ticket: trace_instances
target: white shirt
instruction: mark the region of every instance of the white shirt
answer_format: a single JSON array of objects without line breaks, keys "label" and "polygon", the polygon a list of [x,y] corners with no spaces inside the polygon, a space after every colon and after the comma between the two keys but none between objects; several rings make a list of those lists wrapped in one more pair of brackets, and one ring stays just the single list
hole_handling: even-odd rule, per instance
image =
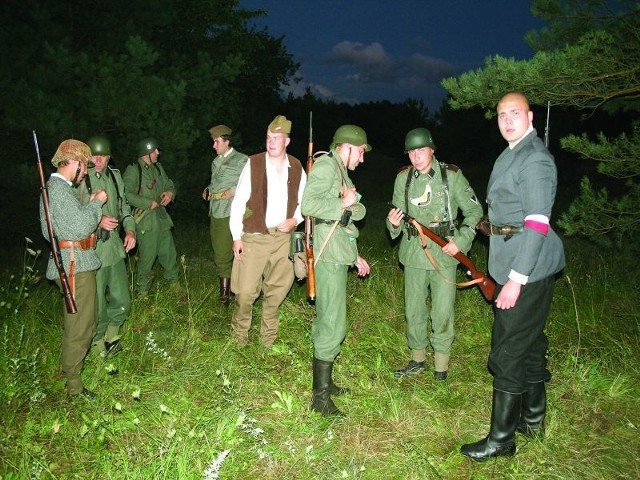
[{"label": "white shirt", "polygon": [[[285,166],[282,173],[278,172],[267,152],[266,159],[267,193],[267,203],[265,215],[265,221],[267,228],[274,228],[287,218],[288,189],[287,185],[290,163],[287,155]],[[251,163],[249,160],[245,165],[239,178],[234,198],[231,205],[229,225],[233,240],[240,240],[243,233],[243,219],[247,202],[251,195]],[[306,174],[303,168],[301,174],[300,183],[298,189],[298,204],[293,215],[299,225],[304,220],[301,211],[301,205],[302,197],[306,183]]]}]

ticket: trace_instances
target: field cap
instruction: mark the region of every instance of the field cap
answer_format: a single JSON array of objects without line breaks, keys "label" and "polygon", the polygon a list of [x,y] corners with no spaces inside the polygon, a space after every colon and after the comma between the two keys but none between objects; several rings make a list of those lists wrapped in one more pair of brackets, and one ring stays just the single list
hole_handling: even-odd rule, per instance
[{"label": "field cap", "polygon": [[224,135],[229,136],[232,134],[232,129],[227,126],[223,124],[219,125],[217,125],[209,129],[210,134],[212,139],[215,140],[215,139]]},{"label": "field cap", "polygon": [[282,115],[278,115],[268,126],[268,130],[273,133],[281,133],[290,134],[291,130],[292,122]]}]

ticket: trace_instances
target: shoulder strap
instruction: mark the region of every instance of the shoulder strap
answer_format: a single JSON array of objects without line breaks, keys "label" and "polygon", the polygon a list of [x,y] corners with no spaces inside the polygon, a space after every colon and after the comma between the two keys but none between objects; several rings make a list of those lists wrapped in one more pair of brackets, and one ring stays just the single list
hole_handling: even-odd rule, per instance
[{"label": "shoulder strap", "polygon": [[440,167],[442,186],[443,184],[443,190],[445,194],[447,202],[446,204],[448,220],[449,224],[449,236],[453,237],[455,230],[455,225],[454,220],[452,215],[450,198],[448,177],[447,174],[447,169],[448,165],[443,162],[438,162]]},{"label": "shoulder strap", "polygon": [[415,172],[415,168],[413,166],[408,169],[407,177],[405,185],[405,192],[404,196],[405,202],[405,206],[404,210],[405,212],[409,212],[409,202],[408,198],[409,192],[409,188],[413,178]]}]

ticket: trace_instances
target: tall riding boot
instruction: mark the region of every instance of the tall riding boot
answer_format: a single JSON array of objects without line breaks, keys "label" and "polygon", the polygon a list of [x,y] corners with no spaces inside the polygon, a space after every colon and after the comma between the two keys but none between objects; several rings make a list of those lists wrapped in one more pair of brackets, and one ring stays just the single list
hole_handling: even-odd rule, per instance
[{"label": "tall riding boot", "polygon": [[219,279],[220,291],[219,299],[222,304],[229,305],[231,292],[230,291],[230,278],[223,277]]},{"label": "tall riding boot", "polygon": [[523,393],[520,417],[516,431],[528,437],[544,436],[544,432],[545,428],[544,423],[546,412],[546,392],[545,381],[535,383],[529,383],[527,392]]},{"label": "tall riding boot", "polygon": [[333,362],[320,360],[314,357],[313,362],[313,392],[311,408],[323,415],[330,415],[345,416],[335,405],[330,397],[331,381]]},{"label": "tall riding boot", "polygon": [[483,461],[494,457],[514,455],[516,450],[515,433],[520,413],[522,394],[517,394],[501,391],[494,389],[490,431],[488,435],[483,439],[477,442],[463,445],[460,450],[462,454],[470,458],[475,461]]}]

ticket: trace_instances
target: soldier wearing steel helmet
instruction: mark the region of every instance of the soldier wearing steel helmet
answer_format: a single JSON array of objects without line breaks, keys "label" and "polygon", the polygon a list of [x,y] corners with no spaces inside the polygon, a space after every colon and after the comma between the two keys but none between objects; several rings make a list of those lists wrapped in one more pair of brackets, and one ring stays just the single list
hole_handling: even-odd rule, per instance
[{"label": "soldier wearing steel helmet", "polygon": [[[87,165],[91,158],[91,151],[88,145],[76,140],[65,140],[59,146],[51,162],[58,169],[51,176],[47,183],[49,210],[54,233],[57,237],[62,259],[77,309],[75,314],[68,313],[63,303],[64,321],[61,362],[66,381],[66,388],[69,396],[93,396],[92,392],[85,388],[81,376],[85,356],[89,350],[96,326],[96,271],[100,266],[100,260],[95,251],[95,231],[102,216],[102,206],[107,200],[107,193],[103,190],[96,190],[90,196],[87,203],[81,204],[71,186],[81,183],[87,171]],[[59,282],[59,276],[54,261],[50,257],[46,274],[48,279]],[[40,216],[43,235],[48,238],[47,220],[41,199],[40,204]]]},{"label": "soldier wearing steel helmet", "polygon": [[[456,273],[457,261],[453,256],[459,252],[467,253],[475,236],[475,227],[484,214],[473,190],[459,168],[438,161],[434,154],[436,148],[430,132],[425,128],[417,128],[408,132],[405,139],[405,150],[411,162],[411,166],[401,170],[395,180],[392,203],[397,207],[389,211],[386,224],[392,238],[402,235],[399,250],[399,260],[404,265],[406,334],[412,358],[405,367],[396,371],[394,375],[398,378],[419,373],[426,369],[426,356],[429,343],[434,352],[434,379],[447,380],[450,352],[454,337],[454,305],[456,293]],[[448,244],[442,247],[430,241],[424,248],[413,226],[403,220],[403,211],[447,240]],[[459,210],[463,216],[460,225],[456,224]],[[431,293],[430,309],[426,306],[429,289]]]},{"label": "soldier wearing steel helmet", "polygon": [[175,199],[176,187],[158,160],[160,153],[158,142],[152,138],[146,138],[139,143],[137,162],[127,167],[123,177],[127,199],[134,211],[138,249],[136,284],[137,293],[144,297],[149,290],[152,282],[152,270],[157,259],[164,270],[164,278],[175,291],[180,289],[176,249],[172,232],[173,223],[165,208]]},{"label": "soldier wearing steel helmet", "polygon": [[[109,165],[111,157],[111,144],[105,136],[93,136],[87,140],[87,144],[91,149],[93,166],[89,167],[83,182],[77,189],[81,202],[86,201],[94,191],[103,190],[108,193],[108,201],[102,206],[102,217],[97,229],[97,241],[96,252],[102,264],[96,273],[98,314],[97,328],[92,343],[92,351],[104,358],[121,350],[121,329],[130,310],[131,300],[125,261],[126,254],[136,246],[135,222],[131,213],[131,209],[126,199],[124,183],[119,170]],[[120,236],[121,229],[125,233],[123,241]]]},{"label": "soldier wearing steel helmet", "polygon": [[343,125],[336,130],[329,152],[316,159],[303,195],[302,215],[315,217],[314,244],[316,287],[316,317],[311,328],[314,347],[313,366],[313,392],[311,409],[325,415],[342,415],[330,396],[348,393],[348,389],[335,386],[332,377],[333,365],[346,335],[346,286],[348,269],[354,267],[358,276],[367,276],[371,266],[358,254],[357,239],[360,233],[354,222],[360,220],[365,216],[366,210],[354,185],[348,175],[348,170],[354,171],[364,160],[364,154],[371,150],[365,130],[355,125]]}]

